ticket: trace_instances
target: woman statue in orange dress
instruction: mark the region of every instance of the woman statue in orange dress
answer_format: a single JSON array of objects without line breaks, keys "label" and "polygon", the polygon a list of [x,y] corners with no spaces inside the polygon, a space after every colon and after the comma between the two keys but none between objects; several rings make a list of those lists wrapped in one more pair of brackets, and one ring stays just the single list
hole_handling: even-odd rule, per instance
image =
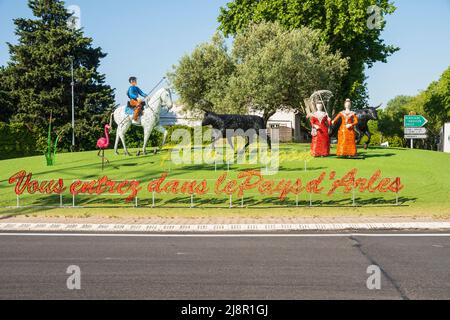
[{"label": "woman statue in orange dress", "polygon": [[338,136],[337,157],[355,157],[357,154],[356,140],[355,127],[358,123],[357,117],[355,113],[351,111],[352,102],[348,98],[345,103],[345,110],[340,113],[333,121],[332,124],[335,124],[340,118],[341,124],[339,131]]},{"label": "woman statue in orange dress", "polygon": [[314,157],[328,157],[330,154],[330,145],[329,128],[331,125],[331,120],[327,113],[323,111],[324,107],[321,103],[317,103],[316,107],[318,111],[310,115],[310,119],[312,131],[311,155]]}]

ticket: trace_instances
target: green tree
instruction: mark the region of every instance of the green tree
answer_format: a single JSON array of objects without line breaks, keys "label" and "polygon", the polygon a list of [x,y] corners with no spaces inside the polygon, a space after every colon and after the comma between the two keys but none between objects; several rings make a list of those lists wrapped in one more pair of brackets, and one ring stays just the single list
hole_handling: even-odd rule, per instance
[{"label": "green tree", "polygon": [[450,66],[442,75],[439,81],[432,83],[426,91],[427,100],[424,106],[424,111],[429,115],[436,119],[437,125],[441,128],[445,123],[450,121]]},{"label": "green tree", "polygon": [[95,147],[95,139],[101,131],[102,119],[107,118],[106,111],[114,101],[114,92],[109,86],[105,85],[105,76],[98,72],[100,60],[106,56],[101,49],[92,46],[93,39],[84,36],[82,30],[73,30],[68,27],[68,21],[71,16],[65,8],[62,0],[29,0],[28,4],[35,18],[31,19],[20,18],[14,20],[19,44],[9,44],[10,60],[4,71],[4,76],[1,83],[5,83],[10,100],[14,102],[13,114],[11,120],[25,123],[30,130],[37,128],[42,131],[42,136],[46,136],[49,114],[52,110],[54,118],[54,127],[59,129],[62,134],[61,144],[67,150],[71,143],[70,135],[71,119],[71,74],[70,69],[72,58],[75,67],[76,91],[76,127],[77,147],[81,150],[91,149]]},{"label": "green tree", "polygon": [[287,31],[277,23],[262,23],[254,25],[236,37],[232,51],[228,51],[220,34],[216,34],[211,42],[198,46],[192,54],[184,56],[168,76],[187,109],[194,110],[206,109],[218,112],[246,114],[250,109],[261,112],[267,121],[277,110],[285,109],[302,111],[301,107],[304,97],[321,88],[334,89],[346,72],[348,66],[347,61],[338,54],[331,53],[329,47],[320,41],[319,32],[304,28]]},{"label": "green tree", "polygon": [[[386,25],[382,17],[395,11],[395,6],[388,0],[261,0],[257,1],[251,0],[235,0],[228,3],[221,11],[219,18],[220,28],[225,34],[234,36],[248,27],[251,22],[277,21],[287,29],[298,28],[305,26],[321,31],[321,40],[325,43],[329,44],[333,52],[341,52],[343,56],[349,58],[349,74],[341,81],[337,97],[339,101],[348,97],[354,101],[355,108],[366,105],[368,96],[365,82],[366,78],[365,71],[366,67],[372,67],[375,62],[386,62],[388,57],[400,49],[390,45],[386,45],[381,38],[381,34]],[[370,13],[369,8],[375,4],[380,12]]]},{"label": "green tree", "polygon": [[420,147],[428,149],[436,149],[436,145],[437,139],[444,124],[450,120],[450,68],[448,68],[442,75],[439,80],[431,83],[428,88],[419,94],[406,105],[407,112],[412,111],[424,116],[428,121],[427,126],[429,138],[424,141],[420,141],[416,144]]},{"label": "green tree", "polygon": [[415,97],[400,95],[389,101],[386,108],[380,112],[378,124],[378,128],[383,135],[387,137],[395,137],[393,136],[403,137],[404,133],[404,116],[408,114],[412,110],[410,105]]},{"label": "green tree", "polygon": [[414,112],[419,115],[423,115],[428,121],[426,125],[428,132],[428,139],[424,140],[419,140],[415,143],[415,147],[423,149],[436,149],[436,139],[439,135],[440,131],[442,127],[439,118],[436,114],[426,112],[424,108],[430,98],[428,90],[423,91],[412,99],[410,103],[407,104],[406,108],[408,112]]},{"label": "green tree", "polygon": [[14,104],[12,100],[12,98],[8,89],[8,86],[5,80],[6,80],[6,72],[4,68],[0,66],[0,122],[8,122],[11,117],[13,113],[14,108]]},{"label": "green tree", "polygon": [[234,42],[233,57],[237,66],[236,71],[231,78],[229,88],[225,102],[230,105],[245,106],[244,111],[252,109],[263,114],[266,121],[279,110],[295,110],[301,112],[304,98],[310,96],[312,92],[325,88],[334,91],[347,70],[347,61],[338,54],[331,53],[329,46],[321,42],[319,33],[306,27],[287,31],[278,23],[261,23],[253,24],[247,29],[237,35]]},{"label": "green tree", "polygon": [[435,149],[437,138],[443,125],[450,120],[450,67],[442,75],[439,80],[430,84],[428,88],[420,93],[416,96],[397,96],[389,102],[386,109],[380,112],[380,119],[378,122],[378,127],[383,136],[387,138],[403,139],[404,133],[404,126],[403,122],[404,116],[412,112],[424,116],[428,121],[427,126],[429,138],[424,141],[420,140],[416,142],[416,146],[429,149]]},{"label": "green tree", "polygon": [[192,53],[181,58],[178,65],[173,67],[173,71],[168,74],[168,77],[176,89],[181,98],[180,102],[185,106],[187,110],[197,110],[204,108],[211,110],[220,105],[225,95],[228,84],[228,80],[235,70],[235,65],[227,50],[223,37],[217,33],[214,36],[211,42],[202,44],[196,47]]}]

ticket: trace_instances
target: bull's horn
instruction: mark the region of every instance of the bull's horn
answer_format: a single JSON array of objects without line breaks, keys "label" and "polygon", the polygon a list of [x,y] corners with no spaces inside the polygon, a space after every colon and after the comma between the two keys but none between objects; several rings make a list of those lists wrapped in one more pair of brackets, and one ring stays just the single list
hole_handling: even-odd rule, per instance
[{"label": "bull's horn", "polygon": [[382,103],[376,107],[374,108],[377,109],[381,108],[383,104]]}]

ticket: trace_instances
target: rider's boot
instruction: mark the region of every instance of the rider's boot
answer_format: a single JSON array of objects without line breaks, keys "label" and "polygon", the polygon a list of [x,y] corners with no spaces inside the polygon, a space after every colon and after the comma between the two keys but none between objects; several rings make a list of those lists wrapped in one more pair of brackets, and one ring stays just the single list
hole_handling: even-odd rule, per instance
[{"label": "rider's boot", "polygon": [[134,111],[133,118],[132,120],[133,124],[140,124],[140,120],[139,117],[140,119],[141,110],[142,110],[140,106],[138,107],[136,107]]}]

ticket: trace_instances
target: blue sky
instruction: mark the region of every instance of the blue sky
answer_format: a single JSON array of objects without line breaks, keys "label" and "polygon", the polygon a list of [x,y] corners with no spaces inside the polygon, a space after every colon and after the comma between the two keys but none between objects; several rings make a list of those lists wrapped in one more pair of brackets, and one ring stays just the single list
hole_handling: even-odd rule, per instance
[{"label": "blue sky", "polygon": [[[183,54],[188,53],[199,43],[209,40],[218,26],[217,19],[220,7],[226,4],[228,0],[127,0],[67,0],[66,5],[78,5],[82,12],[82,23],[86,35],[94,38],[95,44],[109,54],[102,62],[101,71],[107,75],[107,82],[116,89],[116,101],[123,104],[126,100],[125,92],[128,86],[127,79],[131,74],[140,77],[140,85],[145,91],[151,89],[179,59]],[[399,46],[402,50],[390,58],[387,64],[378,63],[367,72],[370,98],[372,104],[386,103],[392,98],[400,94],[414,95],[428,86],[432,81],[437,80],[444,70],[450,66],[450,0],[398,0],[394,2],[398,8],[394,15],[388,17],[388,24],[383,36],[387,43]],[[7,63],[9,56],[5,42],[15,42],[13,18],[32,16],[25,0],[0,0],[0,66]]]}]

